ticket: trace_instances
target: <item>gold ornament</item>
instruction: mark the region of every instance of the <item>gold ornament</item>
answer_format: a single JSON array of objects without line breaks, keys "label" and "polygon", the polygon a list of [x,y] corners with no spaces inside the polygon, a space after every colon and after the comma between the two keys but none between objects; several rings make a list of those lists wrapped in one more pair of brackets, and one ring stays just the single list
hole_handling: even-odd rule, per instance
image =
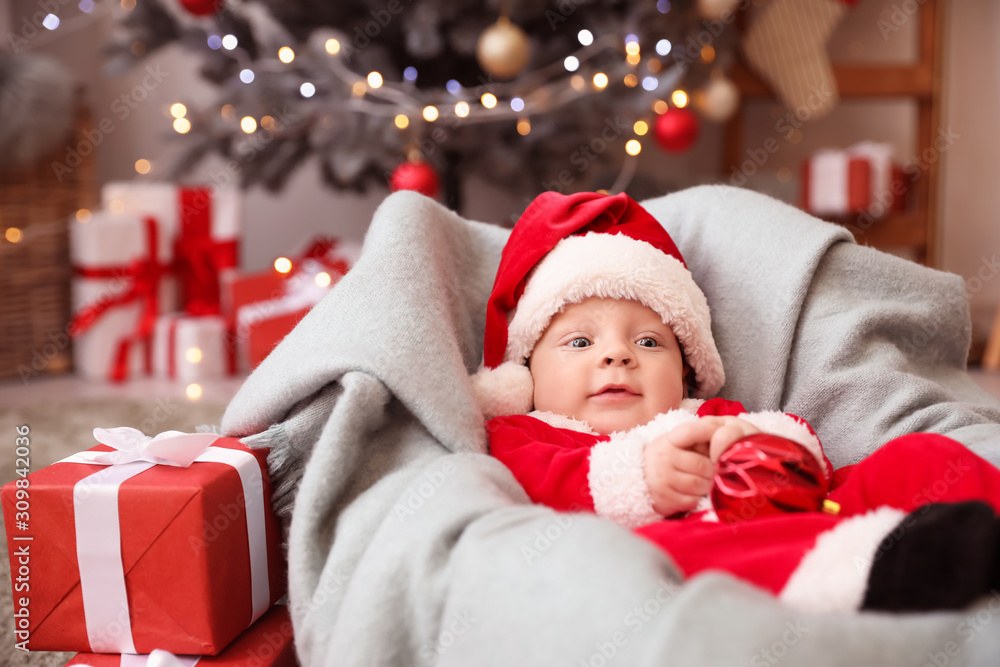
[{"label": "gold ornament", "polygon": [[724,76],[713,73],[711,80],[700,90],[696,92],[693,100],[695,105],[703,116],[712,122],[723,122],[731,118],[738,108],[740,103],[740,92],[734,83]]},{"label": "gold ornament", "polygon": [[505,17],[501,17],[496,23],[486,29],[479,38],[476,51],[477,61],[485,72],[501,79],[509,79],[518,75],[527,64],[530,58],[530,45],[526,33],[519,27],[509,22]]}]

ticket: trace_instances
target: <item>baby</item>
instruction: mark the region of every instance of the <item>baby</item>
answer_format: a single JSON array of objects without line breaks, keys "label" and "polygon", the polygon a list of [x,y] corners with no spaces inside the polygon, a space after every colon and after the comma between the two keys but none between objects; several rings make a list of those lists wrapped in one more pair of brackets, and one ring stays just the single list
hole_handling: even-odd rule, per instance
[{"label": "baby", "polygon": [[[1000,586],[1000,471],[958,443],[940,435],[916,434],[890,441],[862,463],[834,473],[814,432],[801,418],[779,412],[747,412],[740,403],[713,397],[725,383],[721,359],[712,337],[709,305],[663,226],[629,197],[582,193],[566,196],[549,192],[538,197],[518,221],[505,248],[487,310],[483,367],[473,381],[487,424],[490,452],[510,469],[532,500],[562,511],[592,511],[630,529],[664,549],[688,577],[706,569],[726,570],[811,612],[860,609],[915,610],[962,607]],[[757,432],[781,436],[801,445],[816,458],[832,481],[829,499],[840,505],[840,513],[801,512],[755,518],[732,526],[718,522],[709,498],[718,459],[733,444]],[[945,469],[969,470],[948,483],[943,493],[931,494]]]}]

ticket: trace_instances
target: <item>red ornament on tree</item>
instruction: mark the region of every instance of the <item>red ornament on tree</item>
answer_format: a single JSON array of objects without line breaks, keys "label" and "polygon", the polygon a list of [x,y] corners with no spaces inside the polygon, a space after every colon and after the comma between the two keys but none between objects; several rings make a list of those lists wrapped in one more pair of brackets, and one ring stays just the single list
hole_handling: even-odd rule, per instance
[{"label": "red ornament on tree", "polygon": [[222,8],[224,0],[178,0],[183,8],[193,15],[198,16],[211,16],[217,14]]},{"label": "red ornament on tree", "polygon": [[399,165],[392,174],[389,182],[390,188],[393,192],[401,190],[413,190],[421,193],[429,197],[433,197],[437,194],[439,186],[439,179],[437,174],[431,166],[424,162],[406,162]]},{"label": "red ornament on tree", "polygon": [[700,126],[697,116],[686,108],[671,108],[657,118],[655,126],[655,136],[657,141],[664,150],[670,152],[679,152],[687,150],[698,138]]}]

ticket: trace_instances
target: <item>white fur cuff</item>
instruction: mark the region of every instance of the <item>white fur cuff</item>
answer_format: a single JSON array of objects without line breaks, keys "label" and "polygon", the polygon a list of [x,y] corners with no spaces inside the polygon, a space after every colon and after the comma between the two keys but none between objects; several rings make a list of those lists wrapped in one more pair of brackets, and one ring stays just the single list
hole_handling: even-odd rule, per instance
[{"label": "white fur cuff", "polygon": [[783,437],[800,444],[813,454],[826,471],[828,476],[833,473],[826,465],[822,447],[818,438],[812,434],[808,426],[789,415],[779,411],[762,411],[738,415],[738,418],[748,422],[760,429],[763,433]]},{"label": "white fur cuff", "polygon": [[652,509],[652,499],[644,476],[644,449],[647,439],[640,433],[614,434],[611,440],[597,443],[591,451],[588,481],[597,514],[628,528],[636,528],[665,518]]}]

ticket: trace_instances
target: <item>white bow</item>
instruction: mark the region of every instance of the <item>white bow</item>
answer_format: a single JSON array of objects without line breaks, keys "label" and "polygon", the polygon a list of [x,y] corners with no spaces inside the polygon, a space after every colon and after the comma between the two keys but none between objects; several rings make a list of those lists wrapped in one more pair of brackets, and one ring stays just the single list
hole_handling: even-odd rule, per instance
[{"label": "white bow", "polygon": [[113,447],[116,451],[108,452],[97,452],[87,451],[78,453],[69,458],[74,462],[107,465],[121,465],[137,461],[143,461],[155,464],[179,467],[187,467],[214,442],[220,437],[216,434],[206,433],[189,434],[178,431],[168,431],[160,433],[154,437],[147,436],[137,429],[126,427],[118,427],[110,429],[94,428],[93,435],[100,443]]}]

